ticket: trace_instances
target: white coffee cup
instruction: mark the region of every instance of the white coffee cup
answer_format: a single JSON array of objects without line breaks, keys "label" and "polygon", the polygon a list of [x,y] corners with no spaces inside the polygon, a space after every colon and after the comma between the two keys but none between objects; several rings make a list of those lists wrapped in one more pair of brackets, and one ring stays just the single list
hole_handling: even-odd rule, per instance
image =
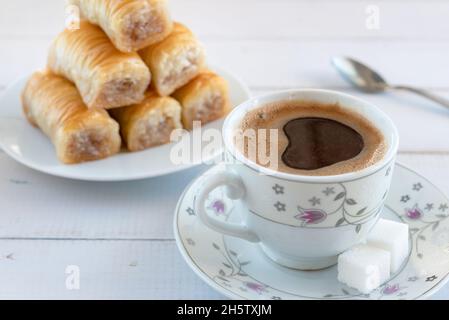
[{"label": "white coffee cup", "polygon": [[[266,255],[276,262],[284,266],[297,269],[310,270],[326,268],[336,263],[338,254],[363,241],[377,222],[390,186],[399,139],[397,130],[390,118],[372,104],[352,96],[334,91],[314,89],[304,89],[279,92],[252,98],[236,108],[228,115],[223,128],[223,136],[227,155],[231,160],[224,171],[213,175],[206,176],[196,198],[195,209],[202,222],[210,228],[223,234],[244,239],[259,244]],[[269,103],[289,100],[313,101],[328,105],[337,103],[344,108],[363,116],[383,133],[387,146],[387,151],[380,161],[360,171],[330,176],[308,176],[292,174],[277,171],[261,166],[245,157],[234,144],[235,131],[240,127],[242,119],[249,111]],[[205,204],[208,194],[218,186],[227,186],[228,196],[232,199],[241,201],[246,209],[242,214],[241,225],[217,220],[206,213]]]}]

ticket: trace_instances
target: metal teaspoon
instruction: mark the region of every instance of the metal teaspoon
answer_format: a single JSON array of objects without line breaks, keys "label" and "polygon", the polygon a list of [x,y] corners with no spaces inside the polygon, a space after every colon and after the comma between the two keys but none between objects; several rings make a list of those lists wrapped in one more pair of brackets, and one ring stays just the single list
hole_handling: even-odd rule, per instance
[{"label": "metal teaspoon", "polygon": [[446,99],[433,94],[425,90],[417,88],[401,85],[390,85],[375,71],[366,65],[354,59],[347,57],[332,57],[332,64],[343,78],[354,86],[368,93],[377,93],[392,89],[409,91],[429,99],[449,109],[449,100]]}]

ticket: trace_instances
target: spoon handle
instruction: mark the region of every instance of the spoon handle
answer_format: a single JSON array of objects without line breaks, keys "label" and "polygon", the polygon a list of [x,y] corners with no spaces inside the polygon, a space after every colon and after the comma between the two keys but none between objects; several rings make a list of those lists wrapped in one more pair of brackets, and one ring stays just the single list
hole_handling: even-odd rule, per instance
[{"label": "spoon handle", "polygon": [[415,93],[416,94],[429,99],[447,108],[449,108],[449,100],[442,97],[429,92],[425,90],[407,86],[393,86],[392,89],[404,90]]}]

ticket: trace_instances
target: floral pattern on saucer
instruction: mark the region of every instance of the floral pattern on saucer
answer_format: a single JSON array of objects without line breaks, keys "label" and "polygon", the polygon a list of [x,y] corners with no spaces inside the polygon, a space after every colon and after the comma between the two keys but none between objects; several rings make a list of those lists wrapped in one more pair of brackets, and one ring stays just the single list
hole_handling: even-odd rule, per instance
[{"label": "floral pattern on saucer", "polygon": [[[228,297],[240,299],[361,299],[417,299],[426,297],[433,293],[447,281],[449,272],[449,204],[449,200],[431,183],[409,169],[400,165],[396,165],[391,189],[386,202],[386,207],[381,214],[385,217],[409,224],[410,230],[410,249],[409,257],[400,270],[386,283],[376,290],[367,295],[359,292],[336,281],[336,267],[314,272],[299,271],[283,268],[266,258],[257,245],[251,244],[242,240],[224,236],[203,226],[191,209],[194,205],[196,186],[201,178],[192,184],[181,198],[177,210],[175,224],[175,232],[180,249],[189,265],[208,283]],[[210,194],[206,206],[209,213],[219,219],[239,222],[239,204],[227,198],[224,188],[219,188]],[[298,207],[295,217],[304,224],[318,223],[327,217],[327,213],[314,206],[319,206],[318,197],[310,199],[310,208]],[[324,196],[332,196],[343,202],[343,206],[350,205],[352,201],[330,187],[322,191]],[[281,185],[272,187],[274,192],[282,194],[283,189]]]}]

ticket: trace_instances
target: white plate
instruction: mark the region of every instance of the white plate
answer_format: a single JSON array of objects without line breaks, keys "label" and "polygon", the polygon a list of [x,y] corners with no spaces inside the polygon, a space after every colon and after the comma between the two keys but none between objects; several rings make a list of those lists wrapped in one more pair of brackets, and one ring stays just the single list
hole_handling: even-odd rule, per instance
[{"label": "white plate", "polygon": [[[386,206],[382,214],[384,218],[400,221],[409,224],[411,250],[401,269],[386,283],[370,294],[364,295],[338,282],[336,266],[318,271],[299,271],[282,267],[269,260],[261,251],[258,245],[240,239],[224,236],[204,226],[195,215],[194,208],[195,194],[202,181],[202,177],[215,171],[217,167],[212,168],[189,186],[181,197],[176,210],[174,230],[178,247],[190,267],[206,282],[225,296],[236,299],[420,299],[428,297],[439,289],[448,281],[449,269],[449,200],[430,182],[411,170],[401,165],[396,165],[392,184]],[[233,201],[226,197],[224,188],[217,188],[209,197],[209,213],[219,219],[234,221],[239,221],[242,208],[239,201]]]},{"label": "white plate", "polygon": [[[170,161],[170,152],[172,145],[166,145],[135,153],[124,152],[107,159],[75,165],[65,165],[60,163],[56,156],[54,148],[49,139],[39,130],[31,126],[26,120],[22,112],[22,107],[20,101],[20,95],[27,79],[22,79],[7,89],[0,99],[0,147],[10,156],[24,165],[34,169],[51,175],[80,180],[97,181],[119,181],[134,180],[165,175],[190,168],[201,163],[201,159],[193,158],[189,163],[180,165],[175,164]],[[235,107],[250,97],[249,89],[241,81],[231,74],[216,68],[212,68],[228,81],[232,104]],[[203,127],[203,130],[212,128],[221,130],[223,120],[218,120]],[[215,152],[203,157],[202,161],[209,161],[219,155],[223,150],[215,150]]]}]

